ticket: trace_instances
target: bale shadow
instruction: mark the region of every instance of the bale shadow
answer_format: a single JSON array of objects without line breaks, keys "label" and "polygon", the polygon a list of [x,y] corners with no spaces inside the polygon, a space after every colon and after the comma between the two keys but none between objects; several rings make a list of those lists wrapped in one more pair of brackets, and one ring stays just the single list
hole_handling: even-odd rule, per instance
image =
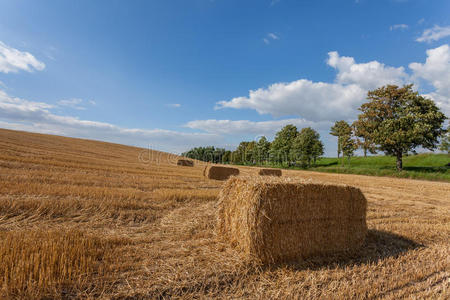
[{"label": "bale shadow", "polygon": [[338,161],[333,161],[335,162],[323,163],[318,162],[316,166],[317,167],[327,167],[331,166],[338,165]]},{"label": "bale shadow", "polygon": [[325,268],[332,268],[366,264],[373,263],[383,259],[394,257],[394,258],[411,250],[422,248],[425,246],[424,245],[396,234],[384,231],[371,229],[369,230],[365,241],[362,247],[357,250],[330,254],[326,255],[307,258],[303,260],[268,266],[268,268],[272,269],[281,267],[285,267],[296,270],[303,270],[307,269],[312,270],[317,270]]},{"label": "bale shadow", "polygon": [[428,167],[410,166],[405,166],[403,169],[407,171],[411,171],[427,173],[437,173],[435,172],[441,173],[445,173],[450,169],[448,166],[434,167]]},{"label": "bale shadow", "polygon": [[[437,166],[433,167],[415,166],[403,166],[403,171],[410,171],[424,173],[444,173],[444,174],[450,170],[450,166]],[[379,169],[382,170],[396,171],[395,167],[391,166],[380,166]]]}]

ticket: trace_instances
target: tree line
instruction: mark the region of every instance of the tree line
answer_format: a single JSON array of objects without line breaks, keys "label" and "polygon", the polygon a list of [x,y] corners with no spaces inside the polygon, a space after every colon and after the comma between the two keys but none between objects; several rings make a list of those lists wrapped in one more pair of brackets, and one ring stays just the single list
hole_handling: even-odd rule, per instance
[{"label": "tree line", "polygon": [[[338,158],[342,157],[342,164],[345,158],[350,159],[358,148],[362,149],[365,157],[369,153],[374,154],[380,151],[397,158],[396,169],[402,171],[402,156],[410,151],[414,152],[417,147],[432,150],[436,149],[441,138],[440,150],[449,152],[448,131],[442,127],[447,118],[439,109],[433,101],[420,95],[412,89],[412,84],[401,87],[393,85],[387,85],[368,92],[367,97],[368,101],[359,108],[360,113],[356,121],[351,124],[344,120],[336,121],[330,130],[330,134],[337,137],[338,142],[337,153]],[[303,128],[299,131],[296,126],[289,124],[276,133],[274,140],[270,142],[264,136],[255,141],[244,141],[233,151],[211,146],[194,148],[182,154],[187,157],[213,163],[225,163],[252,165],[261,165],[268,164],[284,166],[296,165],[303,167],[311,167],[324,153],[324,146],[317,131],[310,127]]]},{"label": "tree line", "polygon": [[286,165],[298,164],[302,166],[310,166],[316,162],[319,157],[323,155],[324,151],[323,143],[320,140],[320,135],[313,129],[309,127],[298,130],[296,126],[290,124],[282,128],[276,135],[271,143],[264,135],[255,141],[242,141],[234,151],[231,151],[220,148],[208,147],[200,147],[194,148],[182,154],[183,156],[208,162],[219,163],[217,162],[246,165],[263,165],[267,164]]}]

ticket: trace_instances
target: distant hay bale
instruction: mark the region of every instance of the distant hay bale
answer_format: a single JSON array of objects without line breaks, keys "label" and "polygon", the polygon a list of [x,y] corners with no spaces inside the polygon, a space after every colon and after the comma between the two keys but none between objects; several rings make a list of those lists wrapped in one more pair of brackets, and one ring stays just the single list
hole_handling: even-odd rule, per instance
[{"label": "distant hay bale", "polygon": [[192,160],[180,159],[177,161],[177,165],[180,166],[185,166],[192,167],[194,166],[194,162]]},{"label": "distant hay bale", "polygon": [[282,176],[282,171],[279,169],[269,169],[265,168],[267,169],[260,169],[258,173],[259,175],[264,176]]},{"label": "distant hay bale", "polygon": [[218,204],[218,221],[217,228],[218,236],[222,237],[249,257],[258,259],[264,263],[273,263],[296,260],[311,256],[355,249],[361,246],[367,233],[366,216],[367,201],[362,193],[358,188],[342,185],[335,185],[289,178],[267,177],[235,177],[227,181],[220,192]]},{"label": "distant hay bale", "polygon": [[221,180],[225,180],[232,176],[236,176],[239,175],[239,169],[230,167],[214,166],[208,166],[205,170],[206,176],[210,179]]}]

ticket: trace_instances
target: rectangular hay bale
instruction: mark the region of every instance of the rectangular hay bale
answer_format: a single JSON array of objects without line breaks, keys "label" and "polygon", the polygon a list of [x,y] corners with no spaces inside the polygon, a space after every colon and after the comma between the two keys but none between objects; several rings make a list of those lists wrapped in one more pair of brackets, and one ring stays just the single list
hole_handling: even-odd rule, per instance
[{"label": "rectangular hay bale", "polygon": [[194,166],[194,162],[192,160],[180,159],[177,161],[177,165],[180,166],[185,166],[192,167]]},{"label": "rectangular hay bale", "polygon": [[208,166],[206,170],[206,176],[210,179],[221,180],[225,180],[232,176],[236,176],[239,175],[239,169],[235,168],[219,166]]},{"label": "rectangular hay bale", "polygon": [[219,237],[223,237],[247,256],[258,259],[264,263],[273,263],[291,261],[312,256],[355,249],[362,245],[367,234],[366,215],[367,202],[361,191],[354,187],[301,180],[292,178],[266,177],[235,177],[227,181],[223,187],[219,196],[217,229]]},{"label": "rectangular hay bale", "polygon": [[279,169],[272,169],[267,168],[263,169],[260,169],[258,173],[261,176],[282,176],[282,171]]}]

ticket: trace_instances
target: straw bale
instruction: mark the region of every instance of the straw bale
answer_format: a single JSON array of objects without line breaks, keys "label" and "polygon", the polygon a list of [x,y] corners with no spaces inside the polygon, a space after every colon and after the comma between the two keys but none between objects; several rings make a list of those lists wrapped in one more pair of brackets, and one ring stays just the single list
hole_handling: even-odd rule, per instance
[{"label": "straw bale", "polygon": [[206,176],[210,179],[221,180],[225,180],[232,176],[235,176],[239,175],[239,169],[235,168],[219,166],[209,166],[206,170]]},{"label": "straw bale", "polygon": [[230,242],[232,246],[237,248],[246,256],[257,259],[264,263],[275,263],[302,259],[307,257],[355,249],[362,245],[367,234],[366,215],[367,200],[359,189],[350,186],[330,184],[289,178],[256,176],[258,177],[233,177],[224,184],[219,196],[217,226],[218,236]]},{"label": "straw bale", "polygon": [[282,171],[279,169],[270,169],[266,168],[264,169],[260,169],[258,173],[259,175],[264,176],[282,176]]},{"label": "straw bale", "polygon": [[177,165],[180,166],[185,166],[192,167],[194,166],[194,162],[192,160],[180,159],[177,161]]}]

